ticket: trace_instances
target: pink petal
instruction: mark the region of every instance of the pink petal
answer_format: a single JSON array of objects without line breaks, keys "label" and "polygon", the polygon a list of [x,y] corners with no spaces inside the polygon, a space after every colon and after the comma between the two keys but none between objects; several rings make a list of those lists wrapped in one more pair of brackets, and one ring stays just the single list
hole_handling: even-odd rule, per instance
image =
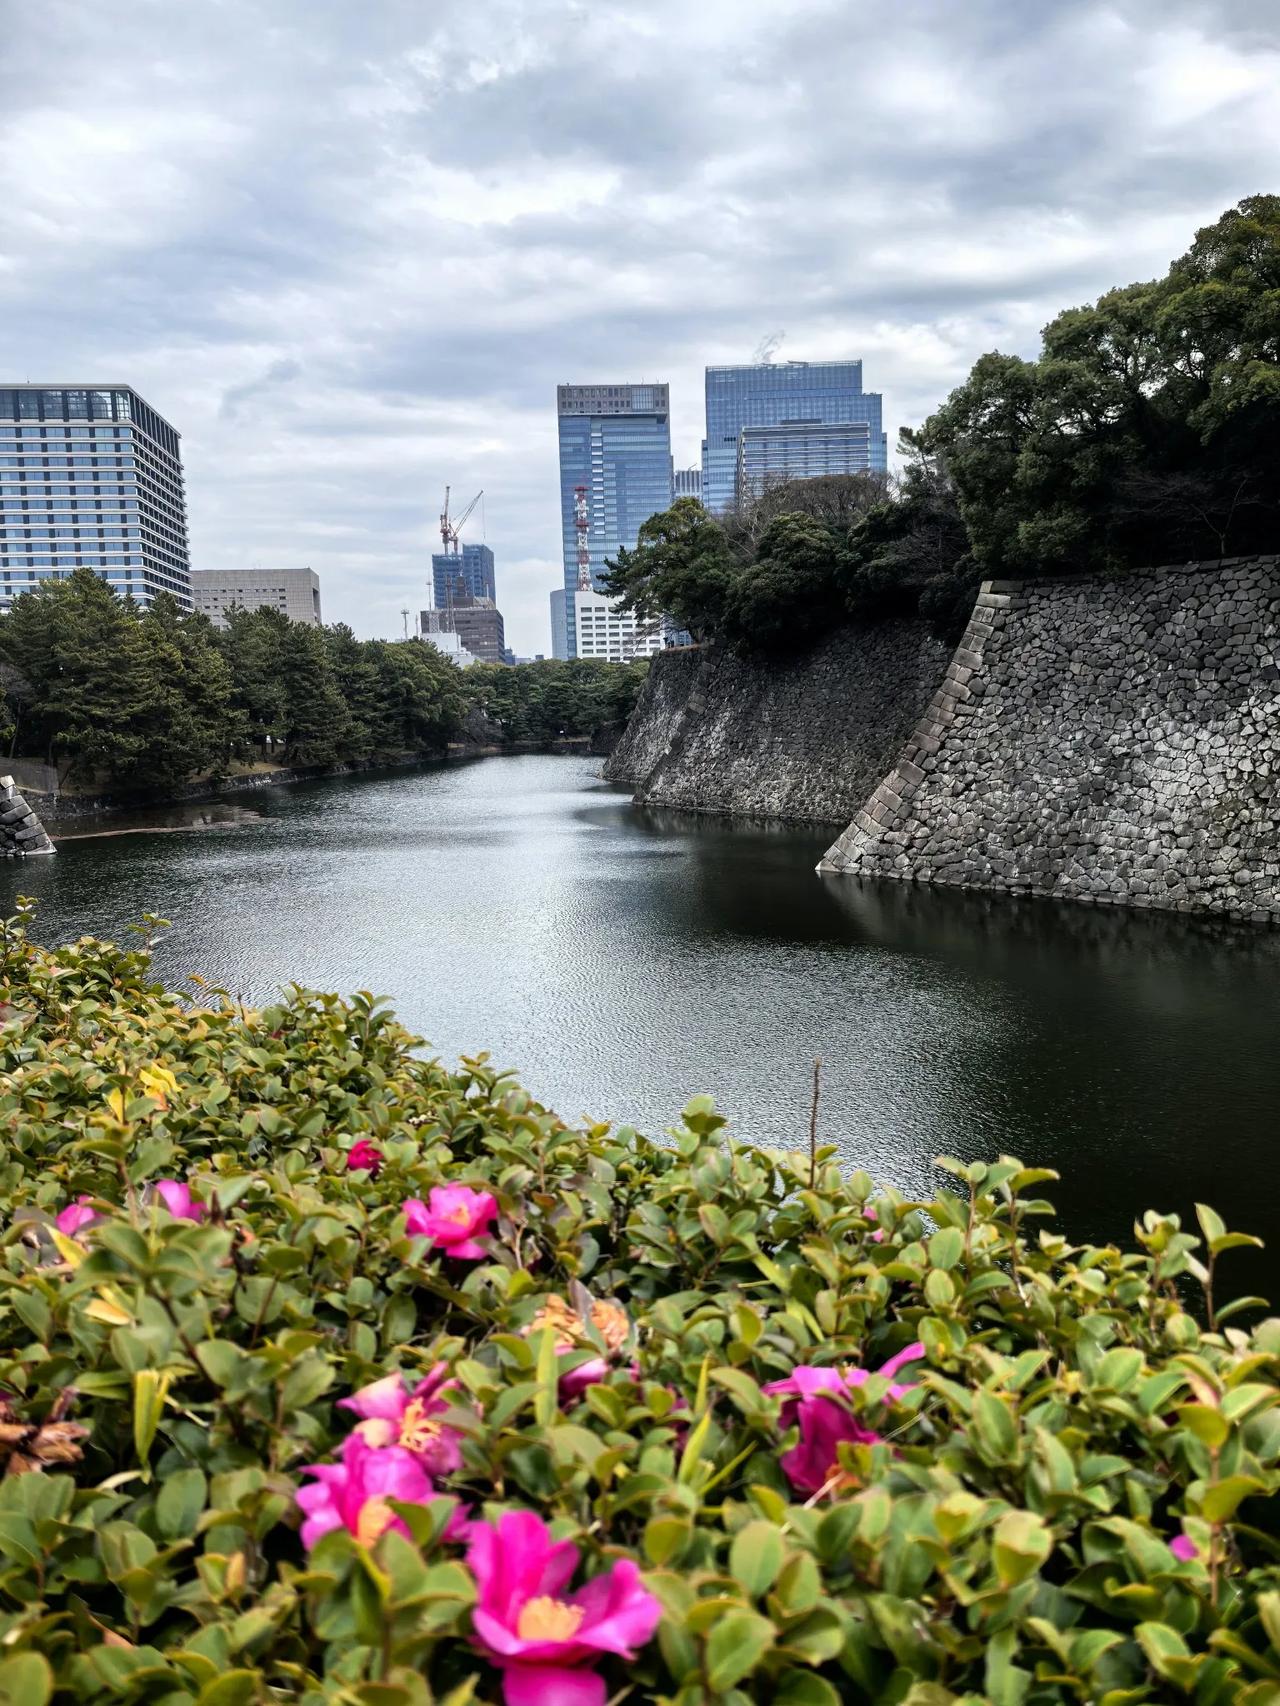
[{"label": "pink petal", "polygon": [[503,1623],[514,1625],[521,1606],[528,1600],[545,1594],[554,1595],[567,1583],[578,1563],[577,1549],[569,1542],[553,1543],[548,1526],[532,1511],[505,1512],[497,1524],[473,1523],[466,1561],[476,1580],[479,1592],[479,1605]]},{"label": "pink petal", "polygon": [[1184,1533],[1173,1539],[1169,1544],[1171,1552],[1181,1561],[1194,1561],[1198,1556],[1198,1549],[1194,1541]]},{"label": "pink petal", "polygon": [[876,1371],[882,1378],[891,1379],[905,1364],[923,1359],[926,1355],[926,1350],[922,1342],[917,1341],[910,1344],[891,1358]]},{"label": "pink petal", "polygon": [[587,1583],[572,1599],[586,1614],[575,1638],[585,1646],[629,1657],[651,1639],[662,1617],[661,1603],[642,1585],[638,1568],[631,1560],[623,1559],[614,1564],[611,1570]]},{"label": "pink petal", "polygon": [[447,1255],[455,1259],[472,1260],[483,1259],[489,1253],[486,1245],[469,1238],[460,1242],[451,1244],[438,1240]]},{"label": "pink petal", "polygon": [[339,1401],[338,1407],[347,1408],[363,1418],[379,1418],[396,1424],[400,1421],[409,1400],[401,1376],[397,1373],[387,1376],[360,1389],[350,1397]]},{"label": "pink petal", "polygon": [[517,1665],[506,1667],[503,1677],[503,1696],[506,1706],[605,1706],[606,1688],[603,1679],[591,1671],[548,1666]]},{"label": "pink petal", "polygon": [[429,1236],[429,1232],[427,1222],[431,1219],[426,1204],[420,1199],[407,1199],[402,1206],[405,1217],[407,1235],[413,1236]]}]

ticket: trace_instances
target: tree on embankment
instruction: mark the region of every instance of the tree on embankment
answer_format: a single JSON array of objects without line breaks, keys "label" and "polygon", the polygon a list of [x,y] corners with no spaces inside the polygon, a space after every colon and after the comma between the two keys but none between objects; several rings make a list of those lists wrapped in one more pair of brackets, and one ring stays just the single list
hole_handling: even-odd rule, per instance
[{"label": "tree on embankment", "polygon": [[842,617],[918,610],[948,637],[962,629],[979,581],[988,577],[1104,572],[1280,549],[1280,204],[1280,195],[1249,197],[1205,229],[1162,279],[1109,291],[1092,305],[1065,310],[1047,326],[1037,360],[992,351],[920,429],[899,435],[900,471],[885,485],[866,475],[773,482],[725,516],[712,517],[687,498],[644,524],[635,550],[619,552],[605,584],[627,609],[649,619],[665,612],[699,639],[773,652],[808,643]]}]

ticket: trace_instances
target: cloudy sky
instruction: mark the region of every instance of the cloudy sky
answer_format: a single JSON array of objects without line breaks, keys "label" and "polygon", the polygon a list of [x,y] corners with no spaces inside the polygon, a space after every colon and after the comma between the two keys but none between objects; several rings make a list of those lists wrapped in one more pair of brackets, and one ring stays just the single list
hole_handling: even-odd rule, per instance
[{"label": "cloudy sky", "polygon": [[670,380],[676,464],[698,459],[704,364],[748,359],[764,335],[783,330],[782,357],[862,356],[867,387],[884,391],[887,429],[918,422],[988,348],[1034,353],[1039,329],[1058,308],[1163,270],[1201,225],[1246,194],[1280,188],[1280,10],[1272,0],[902,0],[868,7],[849,0],[361,0],[0,0],[0,380],[131,382],[183,432],[194,567],[311,565],[321,573],[325,614],[367,635],[399,633],[401,607],[420,607],[445,482],[465,499],[484,487],[483,534],[498,556],[499,601],[518,652],[548,651],[547,590],[560,579],[554,390],[557,381]]}]

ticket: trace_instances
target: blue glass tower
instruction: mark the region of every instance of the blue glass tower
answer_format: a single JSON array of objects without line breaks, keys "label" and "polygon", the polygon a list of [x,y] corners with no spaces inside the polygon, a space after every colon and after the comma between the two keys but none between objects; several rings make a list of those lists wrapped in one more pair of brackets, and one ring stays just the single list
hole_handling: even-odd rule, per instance
[{"label": "blue glass tower", "polygon": [[[881,394],[863,392],[861,360],[769,363],[740,366],[708,367],[705,372],[706,438],[703,443],[702,502],[711,513],[731,508],[736,498],[742,429],[796,424],[825,425],[866,422],[869,430],[869,466],[872,471],[887,471],[887,439],[883,429]],[[807,467],[803,455],[795,456],[804,438],[794,442],[791,478],[831,471],[830,446],[822,447],[821,435],[814,435],[814,467]]]},{"label": "blue glass tower", "polygon": [[186,611],[192,602],[180,435],[131,388],[48,387],[27,384],[0,389],[0,610],[21,591],[34,589],[44,579],[64,577],[78,566],[90,567],[116,590],[146,605],[161,592],[171,593]]},{"label": "blue glass tower", "polygon": [[672,464],[670,444],[669,387],[665,384],[619,384],[615,385],[562,385],[557,388],[561,510],[564,571],[564,656],[578,656],[573,604],[580,574],[598,587],[605,564],[622,547],[633,548],[643,522],[672,503]]},{"label": "blue glass tower", "polygon": [[457,554],[433,553],[432,558],[432,586],[434,608],[444,610],[450,600],[457,601],[461,595],[486,599],[496,602],[494,553],[487,545],[466,543]]}]

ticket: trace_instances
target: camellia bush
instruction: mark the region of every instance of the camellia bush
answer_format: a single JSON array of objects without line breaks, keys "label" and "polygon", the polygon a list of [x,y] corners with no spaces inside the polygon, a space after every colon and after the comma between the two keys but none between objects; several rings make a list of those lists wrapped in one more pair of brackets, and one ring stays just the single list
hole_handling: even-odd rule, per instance
[{"label": "camellia bush", "polygon": [[1152,1212],[1135,1229],[1135,1248],[1074,1246],[1036,1193],[1052,1176],[1004,1156],[990,1165],[941,1161],[951,1182],[923,1204],[842,1169],[829,1148],[792,1156],[734,1144],[702,1097],[663,1143],[604,1125],[570,1128],[481,1058],[452,1069],[426,1058],[380,1002],[295,990],[259,1012],[199,985],[184,997],[154,983],[147,952],[86,940],[51,951],[32,944],[20,916],[0,936],[0,1464],[0,1701],[227,1706],[291,1700],[385,1706],[599,1706],[610,1700],[784,1704],[1280,1701],[1280,1541],[1271,1503],[1280,1452],[1280,1322],[1224,1297],[1221,1258],[1243,1240],[1202,1208],[1198,1234]]}]

